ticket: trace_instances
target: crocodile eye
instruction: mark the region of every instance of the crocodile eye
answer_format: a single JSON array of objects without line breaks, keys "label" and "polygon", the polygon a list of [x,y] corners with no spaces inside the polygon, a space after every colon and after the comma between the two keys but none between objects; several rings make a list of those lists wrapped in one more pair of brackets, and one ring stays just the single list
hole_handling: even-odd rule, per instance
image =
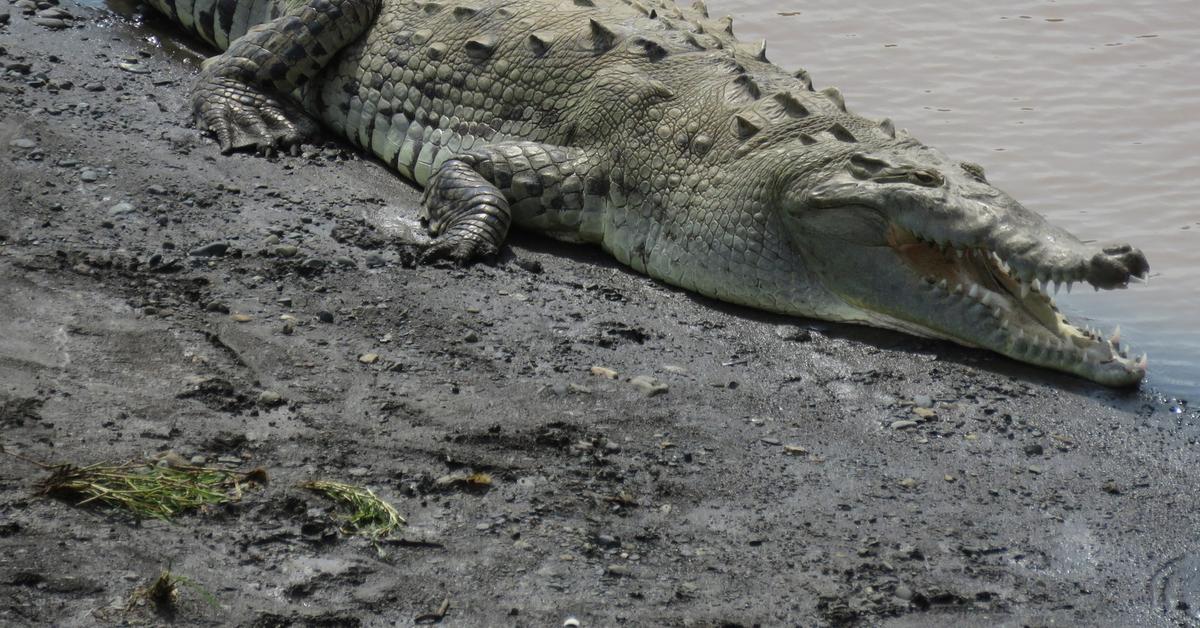
[{"label": "crocodile eye", "polygon": [[923,170],[913,170],[908,173],[909,181],[915,184],[927,187],[937,187],[942,185],[943,179],[941,175],[935,171]]},{"label": "crocodile eye", "polygon": [[960,165],[963,170],[978,181],[986,183],[986,176],[983,167],[978,164],[970,162],[962,162]]}]

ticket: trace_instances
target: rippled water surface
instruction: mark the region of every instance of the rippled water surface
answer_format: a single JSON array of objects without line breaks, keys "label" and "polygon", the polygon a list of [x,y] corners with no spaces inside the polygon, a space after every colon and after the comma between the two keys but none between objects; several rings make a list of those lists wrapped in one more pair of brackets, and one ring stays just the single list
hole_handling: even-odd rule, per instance
[{"label": "rippled water surface", "polygon": [[898,3],[891,0],[796,0],[708,0],[713,17],[731,13],[740,40],[768,39],[770,59],[787,68],[808,68],[818,88],[838,85],[857,114],[892,118],[923,141],[961,159],[983,163],[991,181],[1085,240],[1126,240],[1144,250],[1152,266],[1151,284],[1124,291],[1093,293],[1090,288],[1057,298],[1072,319],[1110,330],[1117,324],[1137,352],[1150,352],[1150,389],[1195,400],[1200,389],[1200,120],[1200,3],[1195,0],[1122,0],[995,3],[985,0]]}]

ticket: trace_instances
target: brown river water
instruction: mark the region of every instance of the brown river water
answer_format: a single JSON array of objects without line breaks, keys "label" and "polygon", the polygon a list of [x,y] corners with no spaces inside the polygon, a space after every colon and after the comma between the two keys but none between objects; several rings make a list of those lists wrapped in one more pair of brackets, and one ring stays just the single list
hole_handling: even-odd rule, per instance
[{"label": "brown river water", "polygon": [[1081,0],[998,2],[979,0],[924,2],[817,0],[708,0],[711,16],[733,15],[739,40],[767,39],[770,59],[786,68],[806,67],[818,89],[832,85],[841,88],[852,111],[872,117],[889,117],[921,139],[955,157],[984,164],[990,181],[1084,240],[1125,240],[1144,250],[1152,266],[1150,284],[1121,291],[1096,293],[1086,285],[1056,298],[1071,319],[1110,331],[1119,324],[1127,344],[1151,357],[1146,389],[1166,396],[1197,400],[1200,383],[1200,162],[1200,5],[1196,0]]}]

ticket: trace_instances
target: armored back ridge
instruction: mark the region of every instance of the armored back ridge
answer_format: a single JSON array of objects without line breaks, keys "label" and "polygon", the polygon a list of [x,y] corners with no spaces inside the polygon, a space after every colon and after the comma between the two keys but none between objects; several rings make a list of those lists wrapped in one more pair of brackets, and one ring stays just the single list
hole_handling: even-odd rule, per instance
[{"label": "armored back ridge", "polygon": [[312,132],[311,117],[369,151],[425,190],[425,217],[435,239],[423,258],[467,262],[495,255],[512,224],[563,239],[598,243],[622,262],[659,280],[720,299],[778,312],[875,325],[985,348],[1113,385],[1134,384],[1144,376],[1146,361],[1129,359],[1119,342],[1069,324],[1045,293],[1051,282],[1116,288],[1149,270],[1142,253],[1124,245],[1093,250],[988,184],[980,166],[956,162],[882,123],[851,114],[836,87],[815,92],[806,72],[786,72],[768,61],[765,43],[739,43],[729,18],[712,19],[701,1],[686,9],[664,2],[592,0],[520,0],[455,3],[364,0],[302,0],[274,3],[257,0],[153,0],[156,7],[225,52],[205,65],[194,95],[196,119],[215,134],[223,150],[296,144]]}]

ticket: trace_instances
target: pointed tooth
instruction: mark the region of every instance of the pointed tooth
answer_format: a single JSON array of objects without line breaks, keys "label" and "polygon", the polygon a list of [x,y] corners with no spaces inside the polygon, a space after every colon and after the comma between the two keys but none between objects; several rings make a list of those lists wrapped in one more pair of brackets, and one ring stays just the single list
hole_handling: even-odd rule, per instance
[{"label": "pointed tooth", "polygon": [[1121,330],[1119,324],[1115,329],[1112,335],[1109,339],[1110,344],[1119,345],[1121,337]]},{"label": "pointed tooth", "polygon": [[1148,366],[1148,353],[1144,353],[1137,359],[1135,363],[1135,367],[1145,370]]},{"label": "pointed tooth", "polygon": [[1062,282],[1056,280],[1054,283],[1054,293],[1057,297],[1060,291],[1062,286]]},{"label": "pointed tooth", "polygon": [[1069,280],[1068,280],[1066,284],[1066,289],[1068,294],[1070,294],[1073,286],[1073,282]]},{"label": "pointed tooth", "polygon": [[981,295],[981,290],[978,284],[972,284],[969,292],[969,296],[973,299],[978,300]]},{"label": "pointed tooth", "polygon": [[944,291],[948,291],[948,282],[947,280],[943,278],[938,284],[938,288],[939,288]]},{"label": "pointed tooth", "polygon": [[[997,307],[992,309],[992,317],[998,320],[1003,320],[1003,313],[1001,309]],[[1005,326],[1007,325],[1007,321],[1004,320]]]},{"label": "pointed tooth", "polygon": [[1135,283],[1144,284],[1149,282],[1145,279],[1136,275],[1131,275],[1129,281],[1131,283]]},{"label": "pointed tooth", "polygon": [[1027,298],[1029,294],[1030,290],[1029,284],[1022,281],[1019,284],[1019,290],[1021,299],[1023,300]]},{"label": "pointed tooth", "polygon": [[960,295],[961,296],[964,292],[964,287],[962,283],[958,283],[955,288],[954,291],[956,295]]},{"label": "pointed tooth", "polygon": [[[1003,330],[1008,330],[1010,326],[1010,322],[1006,319],[1002,319],[1000,324],[1000,328]],[[999,310],[996,310],[996,313],[999,313]]]}]

